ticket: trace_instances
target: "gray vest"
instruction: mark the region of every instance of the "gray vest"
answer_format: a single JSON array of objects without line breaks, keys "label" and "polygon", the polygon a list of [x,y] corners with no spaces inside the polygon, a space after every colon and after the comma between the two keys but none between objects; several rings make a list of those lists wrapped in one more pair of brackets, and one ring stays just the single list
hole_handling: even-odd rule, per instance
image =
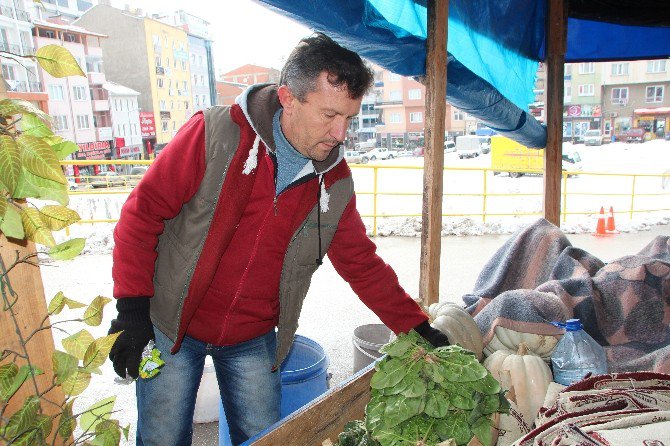
[{"label": "gray vest", "polygon": [[[151,305],[151,315],[153,323],[176,343],[184,303],[195,268],[200,257],[230,164],[240,139],[240,128],[230,118],[230,108],[217,106],[204,111],[205,122],[206,168],[203,180],[193,198],[185,204],[177,216],[165,222],[165,229],[159,237],[154,278],[154,294]],[[292,236],[283,263],[279,289],[280,311],[277,340],[276,364],[280,364],[288,353],[298,326],[298,318],[314,272],[319,267],[316,263],[318,248],[317,207],[315,206]],[[353,179],[349,176],[334,183],[328,190],[330,196],[328,212],[321,212],[321,233],[322,255],[327,252],[343,212],[353,195]],[[252,147],[239,147],[247,154]]]}]

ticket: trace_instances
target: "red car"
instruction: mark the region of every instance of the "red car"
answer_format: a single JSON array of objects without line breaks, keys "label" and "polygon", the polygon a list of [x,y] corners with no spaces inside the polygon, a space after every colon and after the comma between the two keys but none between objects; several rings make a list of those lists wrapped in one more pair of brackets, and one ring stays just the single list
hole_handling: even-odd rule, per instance
[{"label": "red car", "polygon": [[628,143],[632,143],[634,142],[639,143],[643,143],[645,140],[645,136],[646,130],[643,128],[631,128],[627,130],[615,135],[617,140]]}]

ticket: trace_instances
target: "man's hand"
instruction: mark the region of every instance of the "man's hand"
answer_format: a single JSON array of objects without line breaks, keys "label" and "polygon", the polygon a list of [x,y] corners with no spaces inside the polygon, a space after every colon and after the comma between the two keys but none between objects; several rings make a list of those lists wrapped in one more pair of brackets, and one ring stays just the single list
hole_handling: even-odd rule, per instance
[{"label": "man's hand", "polygon": [[436,348],[439,347],[450,345],[448,338],[445,334],[438,330],[430,326],[429,321],[424,321],[413,329],[418,333],[432,345]]},{"label": "man's hand", "polygon": [[117,338],[110,352],[109,356],[115,371],[120,377],[125,378],[129,375],[133,378],[137,379],[139,375],[139,367],[142,351],[149,341],[155,338],[149,312],[149,297],[129,297],[127,298],[118,298],[116,307],[119,313],[116,319],[112,320],[108,335],[122,331],[121,335]]}]

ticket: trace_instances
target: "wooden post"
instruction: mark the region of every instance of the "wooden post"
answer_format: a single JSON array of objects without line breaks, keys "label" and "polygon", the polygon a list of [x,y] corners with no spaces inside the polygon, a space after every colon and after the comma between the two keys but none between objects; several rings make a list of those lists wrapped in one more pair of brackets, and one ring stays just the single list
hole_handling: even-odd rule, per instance
[{"label": "wooden post", "polygon": [[425,144],[422,219],[419,295],[421,302],[426,306],[439,300],[439,275],[441,244],[444,149],[444,125],[446,109],[447,57],[448,0],[435,0],[427,2],[428,12],[426,51],[426,121],[424,137]]},{"label": "wooden post", "polygon": [[543,202],[544,218],[555,225],[560,226],[560,210],[562,163],[562,132],[563,110],[564,80],[564,66],[567,38],[567,2],[563,0],[548,0],[548,9],[546,30],[547,52],[547,145],[544,155],[544,198]]}]

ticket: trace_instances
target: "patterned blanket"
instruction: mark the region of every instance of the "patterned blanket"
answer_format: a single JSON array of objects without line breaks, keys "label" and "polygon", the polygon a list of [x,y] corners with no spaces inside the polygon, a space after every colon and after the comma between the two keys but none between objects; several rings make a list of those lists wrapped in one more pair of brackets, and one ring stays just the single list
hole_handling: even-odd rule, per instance
[{"label": "patterned blanket", "polygon": [[606,264],[586,251],[572,246],[561,230],[544,219],[540,219],[531,226],[515,233],[493,256],[481,271],[472,293],[463,296],[467,309],[473,316],[484,336],[484,346],[492,339],[496,325],[520,332],[560,336],[562,331],[551,325],[552,320],[562,322],[571,318],[579,318],[587,332],[607,350],[610,372],[639,371],[645,370],[670,373],[670,236],[658,236],[637,254],[623,256]]}]

